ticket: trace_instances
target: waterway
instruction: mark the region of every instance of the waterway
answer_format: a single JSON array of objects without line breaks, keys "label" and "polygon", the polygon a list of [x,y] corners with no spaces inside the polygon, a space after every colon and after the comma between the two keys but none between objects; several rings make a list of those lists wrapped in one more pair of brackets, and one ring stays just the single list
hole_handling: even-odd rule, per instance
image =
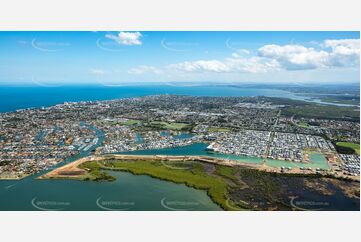
[{"label": "waterway", "polygon": [[[209,144],[201,143],[197,143],[187,146],[161,149],[143,150],[134,151],[126,152],[122,152],[122,154],[127,154],[150,155],[181,155],[204,156],[233,160],[247,163],[258,164],[262,164],[264,158],[247,156],[227,154],[223,154],[212,152],[207,151],[206,148]],[[271,159],[267,159],[266,162],[267,165],[273,167],[286,167],[297,168],[295,167],[314,168],[329,169],[328,163],[326,159],[322,154],[318,153],[310,153],[310,161],[312,162],[306,163],[294,162],[282,160]]]},{"label": "waterway", "polygon": [[[36,178],[49,171],[44,171],[19,180],[0,180],[0,211],[17,211],[40,210],[51,211],[55,210],[68,211],[94,211],[98,210],[131,211],[150,211],[154,210],[159,211],[163,210],[167,211],[171,210],[182,211],[194,210],[201,211],[203,210],[210,211],[222,210],[208,196],[205,191],[191,188],[181,184],[177,184],[145,176],[139,176],[124,172],[110,172],[117,180],[112,182],[74,181],[76,180],[40,180]],[[104,139],[104,134],[99,130],[92,126],[87,126],[95,131],[99,140],[92,148],[86,151],[82,150],[79,154],[64,161],[53,167],[53,169],[83,157],[90,155],[92,150],[101,145]]]},{"label": "waterway", "polygon": [[117,180],[113,182],[98,182],[84,181],[62,180],[35,180],[33,176],[19,181],[1,181],[0,196],[0,210],[11,211],[36,210],[64,210],[85,211],[108,210],[138,210],[142,211],[163,210],[221,210],[218,206],[214,204],[204,191],[194,189],[181,184],[176,184],[145,176],[138,176],[123,172],[110,172]]},{"label": "waterway", "polygon": [[[0,210],[14,210],[18,211],[29,210],[60,210],[91,211],[100,210],[123,211],[162,211],[189,211],[193,210],[200,211],[205,210],[210,211],[221,210],[207,195],[205,191],[193,189],[182,184],[177,184],[141,175],[135,175],[124,172],[109,172],[117,179],[113,182],[101,182],[66,180],[41,180],[35,179],[45,172],[33,175],[20,180],[0,181]],[[255,157],[228,155],[207,152],[204,148],[208,145],[201,142],[187,146],[174,148],[125,152],[130,154],[154,155],[158,154],[171,155],[200,155],[237,160],[243,162],[255,163],[260,164],[263,159]],[[323,209],[330,210],[354,210],[360,207],[355,200],[346,198],[340,191],[335,196],[324,198],[324,196],[310,191],[296,189],[295,191],[303,200],[312,199],[312,201],[327,201],[328,206]],[[322,154],[310,153],[311,163],[305,167],[324,167],[328,163]],[[273,160],[267,160],[267,165],[291,167],[301,166],[301,163]],[[90,154],[88,150],[55,166],[59,166]],[[103,142],[103,132],[95,129],[99,140],[95,147]]]}]

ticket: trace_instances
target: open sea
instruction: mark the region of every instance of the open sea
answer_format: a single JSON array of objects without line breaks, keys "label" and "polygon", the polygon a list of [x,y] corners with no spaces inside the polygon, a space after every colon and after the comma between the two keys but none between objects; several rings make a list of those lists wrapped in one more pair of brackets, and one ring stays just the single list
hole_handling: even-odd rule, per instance
[{"label": "open sea", "polygon": [[144,86],[123,86],[117,87],[95,86],[71,86],[49,87],[38,86],[20,87],[0,86],[0,112],[6,112],[15,111],[19,109],[50,106],[70,101],[86,101],[107,100],[124,98],[139,97],[149,95],[170,94],[200,96],[256,96],[279,97],[295,99],[300,100],[304,100],[308,98],[286,91],[274,89],[248,88],[242,88],[223,86],[181,86],[159,85],[146,85]]}]

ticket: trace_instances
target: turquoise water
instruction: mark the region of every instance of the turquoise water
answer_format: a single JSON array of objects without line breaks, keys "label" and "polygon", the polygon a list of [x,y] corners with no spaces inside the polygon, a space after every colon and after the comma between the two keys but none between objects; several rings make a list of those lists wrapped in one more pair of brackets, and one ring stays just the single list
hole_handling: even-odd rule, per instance
[{"label": "turquoise water", "polygon": [[162,131],[161,130],[160,135],[164,137],[169,136],[169,132],[167,131]]},{"label": "turquoise water", "polygon": [[137,133],[136,134],[135,139],[135,143],[140,144],[144,142],[141,134]]},{"label": "turquoise water", "polygon": [[[175,140],[176,139],[185,139],[192,138],[194,135],[190,133],[180,133],[178,134],[173,136]],[[135,143],[140,144],[144,143],[144,140],[141,134],[140,133],[136,133],[135,138]],[[166,137],[170,135],[168,131],[161,131],[160,134],[160,136]]]},{"label": "turquoise water", "polygon": [[173,136],[175,137],[173,138],[178,139],[185,139],[192,138],[194,135],[190,133],[181,133]]},{"label": "turquoise water", "polygon": [[[150,155],[195,155],[212,157],[228,159],[243,162],[257,164],[263,164],[263,159],[258,157],[240,156],[229,154],[223,154],[212,152],[205,151],[208,144],[202,143],[197,143],[187,146],[172,148],[159,149],[147,150],[142,150],[127,152],[122,152],[122,154],[127,154]],[[316,168],[329,169],[328,162],[322,154],[316,153],[312,153],[310,156],[311,162],[306,164],[302,163],[281,160],[267,159],[266,164],[272,167],[289,167],[293,168],[300,167],[309,168],[307,167]]]},{"label": "turquoise water", "polygon": [[272,167],[281,167],[302,168],[310,168],[314,169],[319,168],[327,170],[330,168],[326,159],[324,155],[320,153],[311,153],[309,158],[311,162],[307,163],[302,163],[286,161],[278,160],[273,160],[267,159],[266,164]]}]

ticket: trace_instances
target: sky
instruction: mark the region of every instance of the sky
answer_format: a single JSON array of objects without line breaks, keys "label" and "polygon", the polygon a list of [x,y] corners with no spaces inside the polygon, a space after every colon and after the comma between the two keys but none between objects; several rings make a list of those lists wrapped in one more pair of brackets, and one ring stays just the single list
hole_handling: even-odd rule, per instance
[{"label": "sky", "polygon": [[359,32],[235,32],[178,32],[167,31],[153,32],[130,31],[88,32],[28,32],[0,32],[0,84],[38,84],[50,86],[60,84],[100,84],[112,86],[135,83],[233,83],[359,83],[360,69],[360,36]]}]

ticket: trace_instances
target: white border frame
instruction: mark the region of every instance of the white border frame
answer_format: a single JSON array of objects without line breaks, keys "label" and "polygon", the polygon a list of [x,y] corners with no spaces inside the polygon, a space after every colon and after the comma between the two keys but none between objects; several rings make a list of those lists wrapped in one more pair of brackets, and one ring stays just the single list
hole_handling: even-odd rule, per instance
[{"label": "white border frame", "polygon": [[[2,0],[0,8],[0,30],[72,30],[76,31],[123,30],[207,30],[215,31],[230,30],[268,30],[361,31],[361,20],[359,0],[339,0],[335,1],[325,0],[301,0],[297,1],[287,0],[253,0],[249,1],[233,0],[210,1],[202,0],[184,0],[176,2],[169,0],[135,0],[124,2],[117,0],[88,1],[60,0],[55,1],[43,0],[22,1],[18,0]],[[236,240],[240,241],[250,239],[254,241],[303,241],[307,240],[338,241],[351,241],[359,237],[358,231],[361,226],[360,212],[109,212],[0,212],[0,241],[36,240],[41,241],[108,241],[112,239],[121,241],[144,240],[193,242],[194,241],[225,241]]]}]

